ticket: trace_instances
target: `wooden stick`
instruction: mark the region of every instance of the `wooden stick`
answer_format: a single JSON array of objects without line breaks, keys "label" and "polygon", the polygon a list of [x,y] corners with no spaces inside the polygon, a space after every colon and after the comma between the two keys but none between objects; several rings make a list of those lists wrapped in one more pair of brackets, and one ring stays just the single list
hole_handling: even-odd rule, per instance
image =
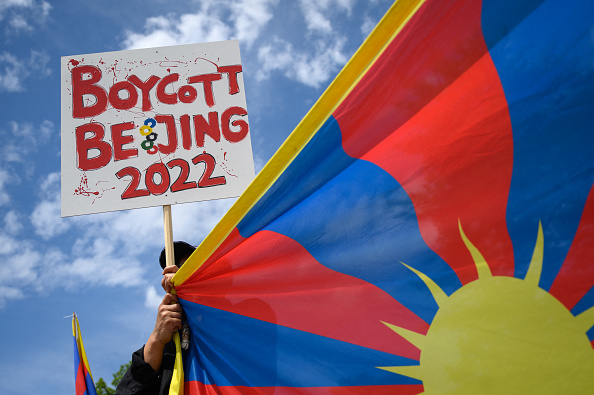
[{"label": "wooden stick", "polygon": [[174,250],[173,243],[172,215],[172,214],[170,205],[164,205],[163,208],[164,230],[165,242],[166,266],[176,265],[175,264]]}]

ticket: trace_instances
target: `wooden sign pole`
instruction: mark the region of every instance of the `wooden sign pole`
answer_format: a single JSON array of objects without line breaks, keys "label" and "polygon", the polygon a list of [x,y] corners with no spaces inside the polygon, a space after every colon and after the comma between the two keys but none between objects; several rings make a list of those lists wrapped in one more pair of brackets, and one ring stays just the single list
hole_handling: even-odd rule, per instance
[{"label": "wooden sign pole", "polygon": [[[184,376],[182,358],[182,349],[179,330],[173,334],[173,340],[175,344],[176,353],[173,373],[168,394],[183,394],[184,382]],[[163,205],[163,211],[165,244],[166,266],[170,266],[175,264],[173,238],[171,205]],[[175,289],[171,289],[171,293],[176,294]],[[176,304],[176,302],[172,302],[172,304]]]},{"label": "wooden sign pole", "polygon": [[165,242],[166,266],[170,266],[175,264],[174,250],[173,241],[172,216],[171,205],[164,205],[163,208],[164,230]]}]

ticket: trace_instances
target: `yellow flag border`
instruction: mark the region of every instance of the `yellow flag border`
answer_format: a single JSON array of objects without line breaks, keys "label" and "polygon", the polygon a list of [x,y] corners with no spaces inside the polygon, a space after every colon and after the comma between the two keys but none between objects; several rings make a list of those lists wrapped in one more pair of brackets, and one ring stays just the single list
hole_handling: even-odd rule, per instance
[{"label": "yellow flag border", "polygon": [[174,333],[173,338],[175,345],[176,349],[176,353],[173,372],[172,377],[170,384],[169,395],[184,395],[184,375],[180,337],[179,331]]}]

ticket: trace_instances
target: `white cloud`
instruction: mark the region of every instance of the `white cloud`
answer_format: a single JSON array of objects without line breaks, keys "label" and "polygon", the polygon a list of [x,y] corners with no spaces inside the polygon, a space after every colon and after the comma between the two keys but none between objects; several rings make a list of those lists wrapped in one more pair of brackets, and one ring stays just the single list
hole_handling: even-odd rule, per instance
[{"label": "white cloud", "polygon": [[306,24],[308,29],[316,31],[329,32],[332,30],[330,20],[325,17],[320,6],[318,2],[310,0],[302,0],[300,3]]},{"label": "white cloud", "polygon": [[46,240],[64,233],[69,229],[71,223],[61,218],[60,191],[60,173],[56,172],[48,175],[42,182],[39,190],[43,198],[36,206],[30,216],[30,219],[36,234]]},{"label": "white cloud", "polygon": [[131,49],[205,42],[220,41],[236,38],[245,43],[249,46],[256,40],[262,29],[272,17],[271,6],[277,4],[279,0],[238,0],[226,3],[212,2],[203,2],[199,11],[178,16],[173,14],[148,18],[142,33],[129,31],[125,32],[125,38],[122,44],[123,49]]},{"label": "white cloud", "polygon": [[[11,210],[5,214],[4,219],[4,229],[7,233],[11,235],[15,235],[19,233],[23,229],[23,225],[22,220],[20,214],[13,210]],[[1,245],[0,248],[1,251]]]},{"label": "white cloud", "polygon": [[[261,65],[255,75],[258,80],[268,79],[273,73],[281,73],[287,78],[317,88],[332,78],[348,59],[343,49],[346,43],[344,36],[332,25],[332,21],[352,14],[355,0],[300,0],[299,4],[309,34],[296,40],[270,35],[262,35],[263,30],[272,19],[279,6],[279,0],[236,0],[227,2],[203,1],[198,12],[180,15],[172,14],[155,16],[147,19],[143,32],[126,31],[122,44],[122,48],[129,49],[224,40],[238,38],[248,49],[257,44],[257,58]],[[249,54],[243,54],[244,59],[249,59]],[[289,37],[294,32],[285,32]]]},{"label": "white cloud", "polygon": [[[60,174],[56,172],[47,175],[39,184],[39,202],[29,216],[35,232],[40,238],[16,236],[23,228],[20,214],[13,210],[5,214],[4,219],[5,228],[0,231],[0,277],[3,281],[0,291],[0,308],[11,300],[26,297],[34,291],[43,292],[57,288],[74,289],[91,286],[122,286],[133,287],[146,286],[146,254],[156,254],[163,242],[162,216],[159,209],[147,209],[62,219],[60,215]],[[71,251],[64,251],[50,243],[43,242],[60,235],[73,238]]]},{"label": "white cloud", "polygon": [[34,283],[37,278],[37,267],[40,263],[41,254],[33,249],[27,242],[23,242],[15,241],[16,247],[10,263],[12,264],[0,267],[0,278],[7,279],[6,283],[16,285],[20,287]]},{"label": "white cloud", "polygon": [[0,92],[4,91],[9,92],[20,92],[25,90],[24,83],[30,76],[41,77],[50,75],[51,71],[47,66],[49,59],[48,53],[31,50],[29,58],[19,59],[16,56],[5,51],[0,54]]},{"label": "white cloud", "polygon": [[[0,156],[2,160],[3,169],[0,167],[0,205],[6,202],[7,195],[3,195],[3,184],[8,183],[18,183],[22,182],[22,176],[30,177],[34,175],[35,166],[37,161],[32,156],[43,146],[47,147],[47,143],[54,129],[54,124],[50,121],[46,120],[37,125],[27,122],[20,123],[14,122],[8,122],[8,130],[0,130],[0,137],[6,142],[0,146]],[[4,178],[2,173],[11,174],[11,178]]]},{"label": "white cloud", "polygon": [[29,24],[23,16],[19,15],[13,17],[9,24],[12,29],[16,31],[32,31],[33,27]]},{"label": "white cloud", "polygon": [[119,254],[107,240],[97,240],[85,257],[78,257],[74,259],[56,248],[51,248],[44,252],[38,242],[34,243],[29,240],[19,240],[0,234],[0,242],[10,242],[11,248],[0,249],[0,277],[3,281],[0,285],[0,308],[4,307],[10,300],[21,299],[30,295],[32,291],[41,292],[47,292],[57,288],[74,290],[91,286],[139,286],[145,284],[144,275],[144,270],[139,262],[123,254]]},{"label": "white cloud", "polygon": [[300,0],[300,5],[308,30],[318,32],[331,33],[333,29],[332,28],[331,22],[327,15],[332,13],[332,11],[339,10],[345,11],[349,15],[351,14],[354,4],[354,0]]},{"label": "white cloud", "polygon": [[4,12],[9,9],[14,8],[28,8],[33,6],[34,2],[33,0],[1,0],[0,3],[0,17],[3,17]]},{"label": "white cloud", "polygon": [[44,140],[47,140],[53,132],[54,130],[54,123],[48,120],[44,120],[40,125],[38,131],[40,132],[41,136]]},{"label": "white cloud", "polygon": [[272,44],[261,47],[258,52],[259,59],[263,66],[263,71],[278,70],[287,69],[292,63],[296,56],[293,51],[292,44],[286,41],[276,38]]},{"label": "white cloud", "polygon": [[30,217],[31,222],[35,229],[36,234],[46,240],[66,232],[69,228],[69,223],[61,218],[60,214],[61,212],[59,193],[54,198],[50,200],[43,200],[36,206]]},{"label": "white cloud", "polygon": [[[161,250],[164,244],[163,215],[161,207],[147,208],[81,216],[66,219],[77,232],[78,236],[73,246],[73,253],[77,256],[83,256],[90,250],[94,240],[101,239],[108,240],[112,245],[116,245],[122,255],[137,256],[144,252],[151,252],[156,255],[152,259],[156,260],[156,256]],[[172,206],[173,235],[175,240],[184,240],[195,245],[199,244],[202,240],[215,226],[233,203],[236,199],[221,199],[217,200],[182,204]]]},{"label": "white cloud", "polygon": [[0,56],[0,66],[3,66],[4,70],[0,70],[0,92],[4,91],[11,92],[23,91],[22,80],[27,72],[22,61],[21,61],[14,56],[4,51]]},{"label": "white cloud", "polygon": [[45,292],[59,288],[73,290],[91,286],[146,286],[145,269],[139,260],[130,253],[121,249],[119,245],[114,245],[109,239],[103,238],[93,240],[81,254],[68,254],[54,247],[48,247],[37,241],[14,238],[0,232],[0,277],[2,281],[0,288],[0,308],[4,306],[8,300],[27,297],[32,291]]},{"label": "white cloud", "polygon": [[[0,278],[8,275],[13,267],[23,268],[19,282],[39,292],[51,290],[60,287],[68,289],[91,286],[113,286],[146,287],[146,306],[151,308],[159,297],[156,289],[147,288],[147,267],[155,268],[157,255],[164,244],[162,208],[151,208],[99,214],[62,219],[59,212],[59,173],[50,173],[39,185],[40,200],[30,217],[36,234],[45,240],[67,233],[75,236],[70,251],[64,251],[25,239],[17,240],[8,234],[0,234],[0,244],[8,247],[0,250],[1,259]],[[233,198],[173,206],[174,238],[186,240],[197,245],[217,223],[233,202]],[[0,295],[0,306],[10,299],[12,288]],[[9,220],[16,221],[17,213],[9,215]],[[19,293],[18,298],[28,295]]]},{"label": "white cloud", "polygon": [[240,0],[231,4],[232,13],[232,17],[234,24],[234,29],[236,33],[235,37],[245,42],[249,45],[253,44],[256,39],[259,35],[262,28],[272,19],[273,15],[271,7],[278,4],[278,0]]},{"label": "white cloud", "polygon": [[367,37],[375,27],[377,25],[377,21],[376,21],[372,19],[368,16],[367,15],[364,19],[363,23],[361,26],[361,32],[365,38],[366,37]]},{"label": "white cloud", "polygon": [[10,286],[0,285],[0,308],[4,308],[8,300],[14,300],[23,298],[24,296],[23,292],[16,286]]},{"label": "white cloud", "polygon": [[269,73],[273,71],[282,71],[286,77],[312,87],[320,87],[323,83],[331,78],[346,62],[348,58],[342,51],[346,40],[340,39],[327,41],[321,40],[317,42],[316,47],[313,51],[305,52],[301,52],[294,50],[292,44],[282,40],[277,39],[273,44],[261,47],[258,53],[258,57],[263,66],[259,72],[258,78],[261,79],[267,78]]},{"label": "white cloud", "polygon": [[46,198],[52,198],[55,194],[59,192],[60,188],[60,178],[61,176],[59,172],[55,172],[49,174],[42,182],[40,186],[40,190]]},{"label": "white cloud", "polygon": [[160,304],[162,300],[163,296],[162,292],[158,293],[156,288],[155,287],[151,285],[146,288],[145,295],[145,301],[144,305],[148,308],[150,309],[157,310],[157,309]]},{"label": "white cloud", "polygon": [[10,196],[5,190],[5,185],[11,180],[10,175],[8,172],[0,168],[0,206],[7,204],[10,200]]},{"label": "white cloud", "polygon": [[0,233],[0,241],[5,245],[0,251],[0,279],[2,279],[0,286],[0,308],[4,307],[7,301],[14,299],[20,299],[26,296],[23,289],[35,284],[38,278],[37,270],[40,260],[40,254],[31,248],[31,243],[24,241],[8,237]]},{"label": "white cloud", "polygon": [[0,256],[12,254],[15,250],[18,244],[17,240],[10,236],[6,234],[0,233]]},{"label": "white cloud", "polygon": [[65,266],[65,272],[70,278],[74,278],[83,283],[93,285],[116,286],[135,286],[144,284],[144,270],[139,262],[128,257],[117,254],[114,255],[114,250],[109,248],[111,245],[109,240],[104,239],[96,240],[96,248],[92,251],[92,256],[88,258],[81,258],[77,259],[70,265]]},{"label": "white cloud", "polygon": [[145,208],[139,209],[80,216],[66,219],[67,221],[72,222],[73,226],[78,232],[78,236],[73,246],[73,253],[77,255],[85,255],[95,239],[105,239],[114,245],[118,245],[121,250],[121,254],[137,255],[143,252],[147,246],[162,245],[164,240],[163,229],[162,208]]},{"label": "white cloud", "polygon": [[36,149],[40,142],[45,142],[52,133],[53,129],[53,124],[50,120],[45,120],[37,127],[28,122],[18,123],[13,121],[9,122],[11,132],[16,139],[24,147],[22,148],[34,146]]},{"label": "white cloud", "polygon": [[[147,286],[147,281],[145,277],[147,267],[156,268],[156,258],[164,243],[162,208],[159,207],[83,216],[65,219],[77,236],[69,256],[72,263],[65,262],[66,255],[60,252],[54,252],[51,256],[46,253],[44,259],[43,274],[40,279],[40,287],[47,287],[58,279],[70,287],[83,285],[128,286]],[[174,239],[183,239],[197,245],[217,223],[233,202],[232,198],[207,202],[202,202],[173,206],[173,223]],[[147,305],[152,299],[147,296]]]},{"label": "white cloud", "polygon": [[237,199],[220,199],[211,201],[191,203],[173,206],[172,209],[174,240],[184,240],[194,245],[199,244],[210,232]]},{"label": "white cloud", "polygon": [[215,18],[211,18],[207,15],[202,13],[196,14],[185,14],[178,18],[173,15],[154,17],[147,19],[144,33],[140,33],[126,32],[126,38],[123,43],[123,48],[130,49],[164,46],[202,42],[227,40],[229,38],[230,30],[224,23]]},{"label": "white cloud", "polygon": [[5,30],[8,34],[17,34],[23,32],[31,32],[33,28],[32,24],[42,24],[48,17],[52,7],[47,1],[23,0],[0,0],[0,21],[6,18],[8,23],[4,24]]}]

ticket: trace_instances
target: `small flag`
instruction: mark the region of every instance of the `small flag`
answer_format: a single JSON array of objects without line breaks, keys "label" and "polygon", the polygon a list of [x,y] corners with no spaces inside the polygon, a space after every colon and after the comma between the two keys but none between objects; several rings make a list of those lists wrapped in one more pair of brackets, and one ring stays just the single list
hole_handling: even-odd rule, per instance
[{"label": "small flag", "polygon": [[89,365],[84,348],[80,328],[76,314],[74,312],[73,317],[72,325],[74,345],[74,364],[75,386],[75,395],[96,395],[96,391]]}]

